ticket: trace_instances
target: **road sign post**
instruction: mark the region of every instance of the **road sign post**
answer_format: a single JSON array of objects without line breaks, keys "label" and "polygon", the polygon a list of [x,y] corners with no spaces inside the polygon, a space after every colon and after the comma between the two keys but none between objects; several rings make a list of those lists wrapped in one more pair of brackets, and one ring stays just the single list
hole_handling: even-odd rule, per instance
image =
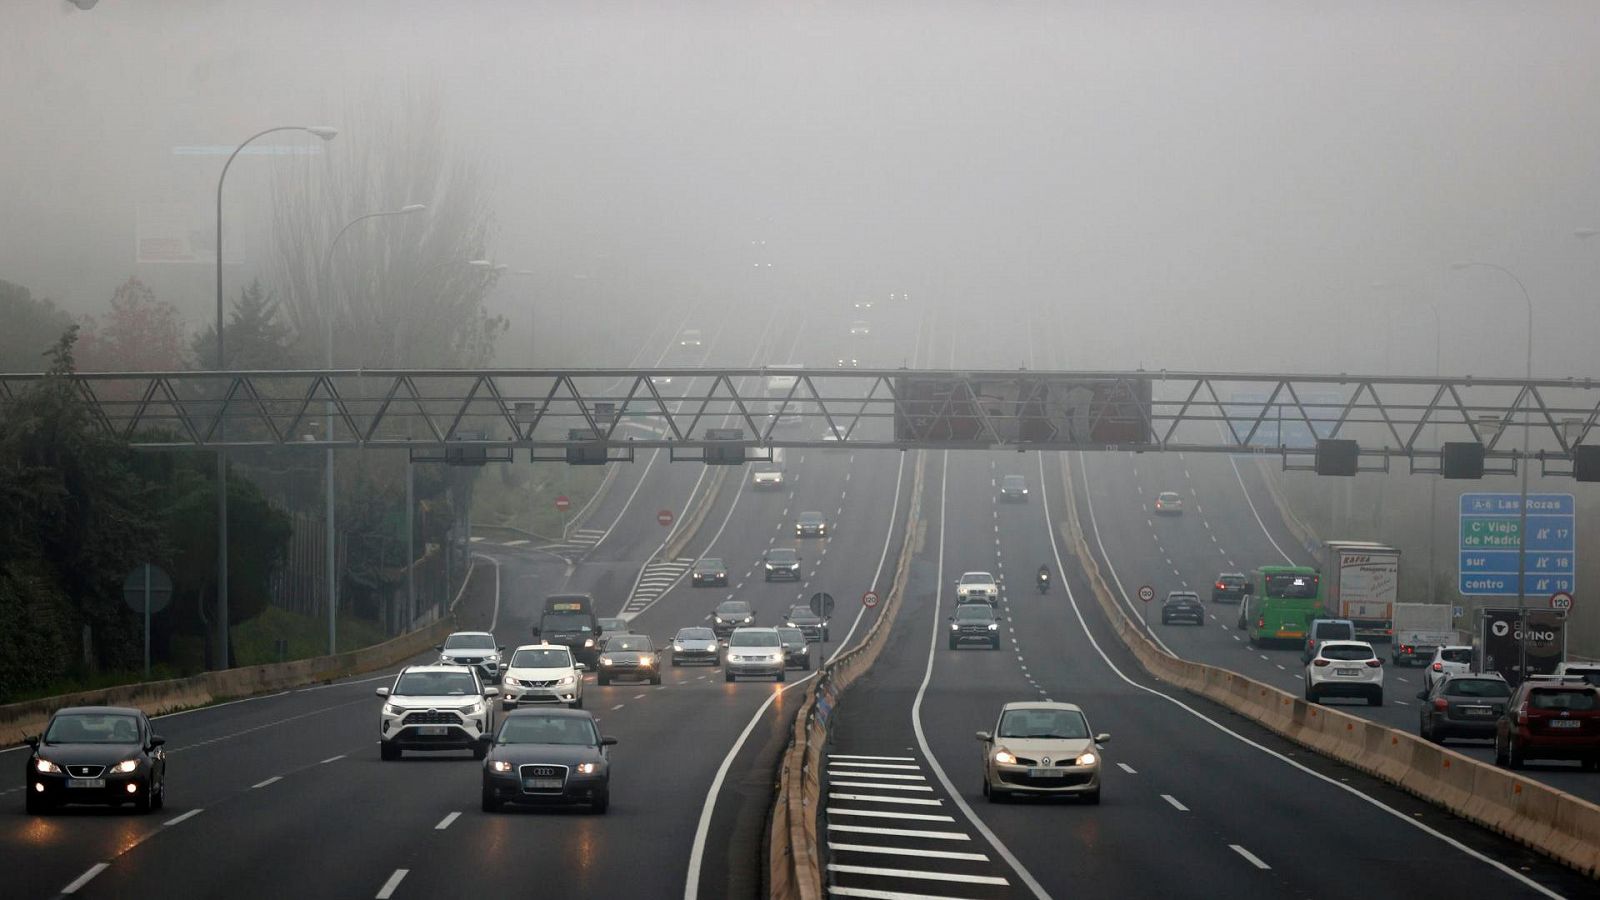
[{"label": "road sign post", "polygon": [[1153,587],[1149,585],[1142,585],[1136,591],[1138,598],[1141,602],[1141,612],[1145,629],[1149,635],[1153,638],[1149,623],[1148,609],[1150,602],[1154,599],[1155,591]]},{"label": "road sign post", "polygon": [[144,663],[144,675],[148,678],[150,674],[150,647],[151,615],[162,610],[168,605],[172,592],[171,578],[161,569],[147,563],[134,570],[125,578],[123,589],[125,603],[134,611],[142,613],[144,629],[143,651]]}]

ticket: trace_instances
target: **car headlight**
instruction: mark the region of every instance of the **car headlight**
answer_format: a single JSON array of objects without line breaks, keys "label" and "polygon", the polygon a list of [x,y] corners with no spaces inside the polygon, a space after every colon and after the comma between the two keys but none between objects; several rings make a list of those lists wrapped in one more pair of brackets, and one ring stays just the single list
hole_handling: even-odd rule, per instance
[{"label": "car headlight", "polygon": [[672,649],[676,652],[683,652],[683,645],[680,643],[674,643]]},{"label": "car headlight", "polygon": [[650,666],[655,664],[655,657],[652,655],[646,654],[640,656],[639,661],[640,665],[645,666]]},{"label": "car headlight", "polygon": [[743,619],[743,624],[750,624],[753,622],[753,618],[748,616]]},{"label": "car headlight", "polygon": [[473,704],[459,708],[460,714],[469,716],[479,714],[484,711],[484,705],[481,700]]},{"label": "car headlight", "polygon": [[[716,624],[725,624],[724,620],[719,616],[715,616],[714,620]],[[771,567],[770,565],[766,568],[770,569]]]},{"label": "car headlight", "polygon": [[998,629],[998,625],[996,623],[992,623],[987,626],[989,630],[993,631]]},{"label": "car headlight", "polygon": [[594,762],[585,762],[577,765],[576,769],[578,773],[587,775],[595,773],[598,768],[598,764]]},{"label": "car headlight", "polygon": [[770,563],[766,563],[764,568],[768,571],[772,571],[775,567]]},{"label": "car headlight", "polygon": [[959,624],[952,623],[949,628],[953,631],[959,631]]},{"label": "car headlight", "polygon": [[591,638],[586,638],[584,644],[584,648],[592,648],[594,645],[594,640]]},{"label": "car headlight", "polygon": [[575,683],[575,676],[571,675],[567,675],[558,680],[558,685],[563,686],[571,685]]},{"label": "car headlight", "polygon": [[1093,765],[1097,762],[1097,758],[1093,752],[1085,752],[1076,758],[1075,764],[1079,766],[1088,766]]},{"label": "car headlight", "polygon": [[1017,758],[1012,754],[1005,750],[995,750],[994,759],[996,763],[1008,765],[1013,765],[1017,763]]},{"label": "car headlight", "polygon": [[395,716],[400,716],[405,713],[405,709],[402,707],[390,704],[385,704],[383,708],[384,715]]},{"label": "car headlight", "polygon": [[792,621],[790,621],[785,623],[786,627],[796,627]]},{"label": "car headlight", "polygon": [[503,679],[505,685],[514,687],[516,686],[520,686],[521,682],[517,679],[507,676]]},{"label": "car headlight", "polygon": [[495,760],[490,763],[492,771],[500,773],[507,773],[511,771],[513,767],[511,763],[503,760]]},{"label": "car headlight", "polygon": [[130,759],[121,762],[111,768],[112,772],[118,774],[125,774],[133,772],[137,769],[139,763],[137,759]]},{"label": "car headlight", "polygon": [[44,758],[39,758],[35,760],[35,770],[42,773],[61,774],[62,770],[58,765]]},{"label": "car headlight", "polygon": [[603,656],[599,659],[602,666],[609,666],[613,665],[613,660],[609,657]]}]

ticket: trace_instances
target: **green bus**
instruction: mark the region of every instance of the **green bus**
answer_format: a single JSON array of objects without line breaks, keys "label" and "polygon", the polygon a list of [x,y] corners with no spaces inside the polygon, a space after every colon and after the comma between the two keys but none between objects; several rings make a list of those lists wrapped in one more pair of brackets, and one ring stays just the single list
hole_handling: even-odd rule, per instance
[{"label": "green bus", "polygon": [[1304,642],[1312,619],[1324,616],[1319,572],[1315,568],[1300,566],[1261,566],[1252,573],[1249,590],[1240,604],[1238,628],[1246,633],[1250,644],[1272,641]]}]

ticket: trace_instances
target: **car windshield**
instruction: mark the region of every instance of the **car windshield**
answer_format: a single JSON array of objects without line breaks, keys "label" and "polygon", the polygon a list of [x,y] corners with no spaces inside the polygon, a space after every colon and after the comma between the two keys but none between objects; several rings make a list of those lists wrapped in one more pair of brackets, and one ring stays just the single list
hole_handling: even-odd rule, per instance
[{"label": "car windshield", "polygon": [[797,628],[785,628],[777,629],[780,636],[786,643],[801,644],[805,643],[805,637],[802,631]]},{"label": "car windshield", "polygon": [[781,563],[792,563],[798,561],[798,557],[794,550],[778,549],[770,550],[767,556],[768,562]]},{"label": "car windshield", "polygon": [[598,740],[593,721],[585,717],[542,715],[520,716],[513,715],[505,721],[499,733],[498,742],[504,744],[539,744],[597,746]]},{"label": "car windshield", "polygon": [[1159,495],[1159,499],[1165,502],[1172,502],[1181,499],[1179,494],[1175,492],[1164,492]]},{"label": "car windshield", "polygon": [[1368,660],[1374,658],[1374,651],[1368,646],[1335,644],[1323,646],[1321,654],[1325,659],[1344,661],[1351,661]]},{"label": "car windshield", "polygon": [[138,718],[127,714],[105,713],[76,713],[54,717],[44,737],[45,743],[66,744],[137,744],[139,740]]},{"label": "car windshield", "polygon": [[1595,689],[1535,689],[1530,691],[1529,704],[1536,709],[1547,710],[1592,711],[1600,707]]},{"label": "car windshield", "polygon": [[581,613],[545,613],[541,621],[541,629],[545,631],[579,631],[594,628],[594,618]]},{"label": "car windshield", "polygon": [[452,672],[434,671],[432,672],[409,672],[401,675],[392,691],[394,696],[430,696],[469,695],[477,693],[477,683],[470,672]]},{"label": "car windshield", "polygon": [[722,560],[709,558],[700,560],[695,565],[695,569],[699,571],[721,571],[724,567]]},{"label": "car windshield", "polygon": [[723,617],[748,616],[751,612],[751,607],[746,601],[729,601],[721,604],[716,608],[716,614]]},{"label": "car windshield", "polygon": [[1026,484],[1025,480],[1022,476],[1014,475],[1004,476],[1003,482],[1003,486],[1010,487],[1021,487]]},{"label": "car windshield", "polygon": [[1325,622],[1316,624],[1314,636],[1322,640],[1349,640],[1355,637],[1353,627],[1347,623]]},{"label": "car windshield", "polygon": [[955,615],[958,621],[992,621],[995,617],[993,610],[986,605],[963,604],[957,607]]},{"label": "car windshield", "polygon": [[1440,650],[1440,659],[1447,662],[1457,663],[1470,664],[1472,659],[1472,652],[1470,648],[1444,648]]},{"label": "car windshield", "polygon": [[808,606],[802,605],[797,605],[792,607],[789,613],[790,620],[807,619],[814,619],[819,618]]},{"label": "car windshield", "polygon": [[1177,603],[1198,602],[1197,595],[1190,593],[1173,593],[1168,595],[1167,603]]},{"label": "car windshield", "polygon": [[961,584],[968,585],[990,585],[995,583],[993,576],[987,573],[965,573],[961,579]]},{"label": "car windshield", "polygon": [[779,635],[775,632],[764,632],[742,633],[735,632],[730,641],[730,646],[761,647],[773,647],[780,646]]},{"label": "car windshield", "polygon": [[1272,574],[1265,577],[1266,595],[1271,598],[1286,599],[1316,599],[1318,592],[1318,579],[1313,576],[1294,574]]},{"label": "car windshield", "polygon": [[1243,584],[1245,579],[1242,575],[1223,575],[1218,578],[1222,583],[1235,586]]},{"label": "car windshield", "polygon": [[705,640],[707,641],[715,639],[715,634],[710,628],[698,627],[681,628],[677,634],[675,639],[681,641]]},{"label": "car windshield", "polygon": [[1506,682],[1495,679],[1451,679],[1445,684],[1444,693],[1450,696],[1503,699],[1510,697],[1510,687]]},{"label": "car windshield", "polygon": [[597,620],[599,626],[604,631],[626,631],[628,627],[627,622],[620,618],[601,618]]},{"label": "car windshield", "polygon": [[448,636],[443,646],[446,650],[469,649],[475,649],[492,650],[496,648],[495,638],[489,634],[453,634]]},{"label": "car windshield", "polygon": [[1019,739],[1089,739],[1089,729],[1083,714],[1074,710],[1046,709],[1019,709],[1005,711],[1002,716],[997,737]]},{"label": "car windshield", "polygon": [[802,512],[799,516],[799,522],[810,524],[821,523],[823,516],[818,512]]},{"label": "car windshield", "polygon": [[653,648],[653,644],[649,636],[635,635],[620,635],[610,638],[606,645],[606,650],[610,652],[624,651],[641,652],[650,652]]},{"label": "car windshield", "polygon": [[510,663],[511,668],[566,668],[572,665],[570,653],[566,648],[551,648],[547,649],[520,649],[515,652]]}]

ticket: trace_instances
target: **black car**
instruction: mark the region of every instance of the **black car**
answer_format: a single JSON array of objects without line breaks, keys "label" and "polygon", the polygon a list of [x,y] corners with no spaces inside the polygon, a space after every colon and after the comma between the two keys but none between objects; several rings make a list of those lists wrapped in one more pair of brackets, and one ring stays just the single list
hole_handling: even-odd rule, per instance
[{"label": "black car", "polygon": [[754,613],[749,603],[741,600],[728,600],[718,605],[712,615],[712,626],[717,638],[725,640],[735,628],[749,626],[755,623]]},{"label": "black car", "polygon": [[1029,493],[1025,476],[1012,474],[1004,476],[1001,480],[999,494],[1001,500],[1009,502],[1026,502]]},{"label": "black car", "polygon": [[824,537],[827,533],[827,523],[821,512],[812,511],[802,511],[797,517],[795,527],[795,533],[797,537]]},{"label": "black car", "polygon": [[614,680],[629,679],[645,680],[656,685],[662,684],[660,658],[649,635],[623,634],[607,638],[600,649],[597,673],[597,683],[603,687]]},{"label": "black car", "polygon": [[803,632],[808,641],[823,642],[830,640],[830,632],[828,620],[816,613],[807,604],[795,604],[789,611],[786,617],[787,626],[797,628]]},{"label": "black car", "polygon": [[1205,611],[1198,594],[1190,591],[1173,591],[1168,594],[1161,608],[1161,623],[1165,625],[1180,621],[1187,621],[1197,625],[1204,625]]},{"label": "black car", "polygon": [[953,615],[949,617],[950,627],[948,642],[949,649],[954,650],[967,643],[982,643],[993,649],[998,649],[1000,640],[997,626],[1002,619],[996,615],[994,608],[985,602],[959,604]]},{"label": "black car", "polygon": [[793,549],[783,548],[774,548],[767,551],[763,563],[765,581],[784,580],[800,581],[802,577],[800,569],[800,557]]},{"label": "black car", "polygon": [[1418,692],[1417,697],[1421,702],[1419,733],[1425,739],[1441,744],[1449,737],[1495,739],[1498,719],[1503,715],[1512,692],[1509,684],[1497,673],[1446,675],[1437,680],[1432,687]]},{"label": "black car", "polygon": [[1249,581],[1246,575],[1236,572],[1225,572],[1218,575],[1212,589],[1211,598],[1213,602],[1241,602],[1248,590]]},{"label": "black car", "polygon": [[163,738],[155,734],[147,717],[137,708],[88,706],[63,708],[55,713],[42,735],[26,738],[33,751],[27,759],[24,784],[26,813],[38,815],[65,804],[131,805],[142,814],[164,807],[166,764]]},{"label": "black car", "polygon": [[776,629],[785,649],[785,667],[795,667],[810,671],[812,666],[809,642],[800,628],[783,626]]},{"label": "black car", "polygon": [[715,558],[702,558],[694,562],[691,572],[691,583],[692,587],[713,586],[728,586],[728,570],[722,560]]},{"label": "black car", "polygon": [[482,778],[482,810],[496,813],[505,804],[588,804],[595,813],[605,814],[609,804],[609,747],[617,744],[616,738],[600,736],[595,718],[588,711],[556,708],[519,709],[508,714],[488,747]]}]

